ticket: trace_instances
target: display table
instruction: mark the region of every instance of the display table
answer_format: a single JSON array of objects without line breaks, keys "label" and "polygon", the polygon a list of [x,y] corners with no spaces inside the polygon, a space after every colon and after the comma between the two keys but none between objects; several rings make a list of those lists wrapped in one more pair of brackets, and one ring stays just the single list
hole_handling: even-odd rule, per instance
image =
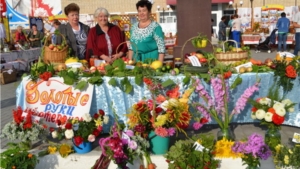
[{"label": "display table", "polygon": [[[261,37],[259,34],[243,34],[242,36],[242,40],[244,45],[258,45],[259,43],[259,41]],[[294,34],[288,34],[287,41],[286,43],[289,44],[293,44],[294,40]],[[276,39],[276,44],[278,44],[278,36]]]},{"label": "display table", "polygon": [[13,64],[14,68],[15,68],[19,70],[28,70],[29,64],[29,63],[38,59],[41,53],[41,48],[32,48],[28,50],[21,50],[4,53],[1,53],[1,60],[2,58],[7,62],[2,64],[1,65],[1,70],[4,66],[4,68],[10,68]]},{"label": "display table", "polygon": [[[103,77],[104,82],[100,85],[94,87],[90,112],[92,115],[100,109],[103,109],[110,118],[113,119],[113,113],[110,108],[112,103],[116,112],[120,117],[118,118],[126,123],[127,117],[124,115],[130,110],[131,106],[143,98],[150,98],[150,92],[145,85],[137,86],[134,81],[134,77],[129,77],[130,82],[133,86],[133,92],[129,94],[124,93],[119,87],[114,87],[108,84],[110,77]],[[243,92],[243,91],[254,84],[258,77],[261,79],[261,83],[259,91],[254,94],[254,99],[267,96],[268,91],[269,87],[273,84],[274,79],[272,71],[271,73],[246,73],[239,75],[243,80],[242,84],[235,89],[230,92],[230,103],[229,107],[231,111],[237,100]],[[300,82],[299,77],[294,80],[294,87],[291,92],[287,93],[286,98],[288,98],[292,101],[296,103],[295,108],[295,112],[289,114],[284,123],[287,125],[300,127],[300,114],[299,110],[300,104],[299,105],[300,100],[299,96],[300,90]],[[251,115],[251,106],[247,105],[245,109],[239,114],[235,116],[232,120],[232,122],[241,123],[250,123],[259,122],[252,119],[250,115]],[[23,80],[16,90],[17,101],[16,105],[25,108],[25,90],[22,86]],[[167,75],[160,78],[164,81],[170,78],[171,79],[180,86],[181,93],[189,86],[183,87],[183,78],[186,77],[182,75],[174,76],[169,76]],[[110,126],[114,123],[112,119],[109,124],[104,126],[104,131],[109,132]],[[195,93],[190,97],[195,101],[199,101],[199,96]],[[229,83],[232,84],[237,76],[237,74],[233,74],[231,78],[229,79]],[[206,84],[205,87],[211,91],[212,89],[210,85]],[[124,78],[117,78],[118,82]]]}]

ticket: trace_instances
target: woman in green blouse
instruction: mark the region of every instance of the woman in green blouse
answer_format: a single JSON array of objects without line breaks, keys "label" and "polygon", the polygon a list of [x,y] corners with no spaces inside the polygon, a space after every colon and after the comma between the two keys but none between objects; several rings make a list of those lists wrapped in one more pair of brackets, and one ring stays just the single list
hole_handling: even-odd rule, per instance
[{"label": "woman in green blouse", "polygon": [[[137,61],[141,61],[143,62],[149,60],[149,59],[154,60],[158,60],[162,62],[163,62],[164,58],[165,51],[164,38],[164,34],[160,25],[156,22],[151,20],[150,17],[152,5],[148,0],[140,0],[136,5],[136,7],[138,11],[139,22],[132,25],[130,32],[130,42],[131,42],[129,46],[129,59]],[[136,46],[138,50],[138,52],[136,52],[136,51]]]},{"label": "woman in green blouse", "polygon": [[43,38],[43,33],[37,30],[37,26],[36,24],[32,24],[31,27],[32,31],[29,33],[27,37],[30,42],[31,46],[31,47],[35,48],[36,47],[41,47],[41,41]]}]

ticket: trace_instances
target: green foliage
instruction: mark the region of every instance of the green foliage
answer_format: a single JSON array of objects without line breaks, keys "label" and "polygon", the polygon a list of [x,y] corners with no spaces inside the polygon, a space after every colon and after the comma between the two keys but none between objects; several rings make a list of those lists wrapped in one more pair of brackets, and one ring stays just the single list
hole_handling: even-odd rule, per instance
[{"label": "green foliage", "polygon": [[[180,140],[175,143],[170,149],[164,157],[166,158],[169,163],[169,169],[175,169],[179,168],[190,169],[201,169],[206,168],[215,169],[219,166],[219,161],[214,159],[213,153],[212,152],[214,144],[214,136],[211,134],[198,134],[200,135],[195,135],[191,138],[193,139],[184,140]],[[196,150],[195,142],[201,142],[201,145],[205,148],[201,151]]]},{"label": "green foliage", "polygon": [[19,148],[20,147],[12,147],[14,148],[10,148],[0,154],[1,168],[10,169],[14,168],[19,169],[31,169],[35,168],[35,167],[38,162],[37,156]]},{"label": "green foliage", "polygon": [[239,85],[241,84],[243,79],[238,75],[236,79],[234,81],[230,87],[230,89],[234,89],[235,88]]},{"label": "green foliage", "polygon": [[51,72],[53,76],[55,72],[54,67],[52,64],[46,64],[41,61],[41,58],[39,58],[39,61],[32,66],[30,72],[30,78],[32,81],[36,81],[42,73],[47,72]]}]

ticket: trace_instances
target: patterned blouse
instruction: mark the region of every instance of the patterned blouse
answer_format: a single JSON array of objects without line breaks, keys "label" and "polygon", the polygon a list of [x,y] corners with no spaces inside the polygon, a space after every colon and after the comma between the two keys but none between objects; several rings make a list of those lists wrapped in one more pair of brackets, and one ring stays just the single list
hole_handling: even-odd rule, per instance
[{"label": "patterned blouse", "polygon": [[74,34],[76,39],[77,49],[77,53],[79,54],[78,58],[79,56],[79,59],[83,59],[85,58],[85,54],[87,41],[87,36],[85,32],[81,29],[81,26],[80,29],[78,31],[73,29]]},{"label": "patterned blouse", "polygon": [[148,59],[157,60],[158,58],[159,53],[165,53],[164,34],[161,27],[157,22],[153,21],[145,28],[140,28],[138,27],[138,23],[136,23],[131,27],[130,34],[130,41],[131,43],[128,48],[134,52],[133,58],[137,61],[147,61]]}]

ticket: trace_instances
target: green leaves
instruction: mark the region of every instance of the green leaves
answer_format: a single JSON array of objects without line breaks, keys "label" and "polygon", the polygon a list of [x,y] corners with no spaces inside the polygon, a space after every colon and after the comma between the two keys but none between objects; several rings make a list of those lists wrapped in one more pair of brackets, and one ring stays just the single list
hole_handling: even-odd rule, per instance
[{"label": "green leaves", "polygon": [[115,78],[111,78],[108,83],[109,84],[114,87],[118,86],[116,85],[118,84],[116,79]]},{"label": "green leaves", "polygon": [[240,84],[242,83],[242,78],[238,75],[234,82],[233,83],[230,87],[230,89],[234,89],[235,88]]},{"label": "green leaves", "polygon": [[126,93],[129,94],[133,89],[133,87],[127,77],[124,78],[124,79],[119,82],[121,82],[120,89]]},{"label": "green leaves", "polygon": [[162,83],[163,88],[164,87],[168,87],[171,86],[176,85],[173,80],[169,79],[165,81]]},{"label": "green leaves", "polygon": [[75,89],[84,90],[82,89],[86,88],[87,84],[88,85],[87,81],[81,80],[83,81],[81,81],[76,85]]},{"label": "green leaves", "polygon": [[101,76],[92,76],[94,77],[90,77],[88,80],[89,83],[91,84],[98,85],[98,86],[102,84],[103,82],[103,80]]}]

